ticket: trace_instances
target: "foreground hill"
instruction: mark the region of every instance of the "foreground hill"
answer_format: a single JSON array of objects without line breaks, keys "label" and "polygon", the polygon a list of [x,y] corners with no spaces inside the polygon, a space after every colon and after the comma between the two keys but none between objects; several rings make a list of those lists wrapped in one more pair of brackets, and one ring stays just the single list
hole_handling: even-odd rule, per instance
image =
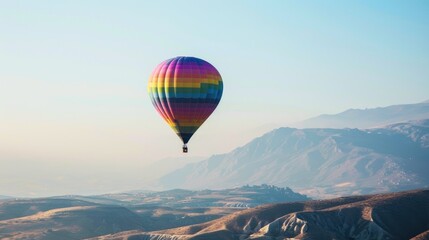
[{"label": "foreground hill", "polygon": [[90,202],[73,199],[58,199],[42,198],[40,199],[24,199],[8,200],[0,203],[0,221],[10,219],[22,217],[32,215],[37,213],[59,208],[64,208],[80,206],[94,206],[95,204]]},{"label": "foreground hill", "polygon": [[321,115],[292,125],[298,128],[373,128],[412,120],[427,119],[429,118],[429,100],[424,102],[413,104],[407,104],[395,105],[384,107],[365,109],[350,109],[340,113],[331,115],[327,114]]},{"label": "foreground hill", "polygon": [[133,229],[143,229],[141,219],[138,215],[123,207],[117,206],[105,206],[77,200],[51,199],[32,199],[28,200],[20,200],[7,202],[0,204],[0,239],[79,239]]},{"label": "foreground hill", "polygon": [[132,231],[98,237],[98,239],[143,239],[147,240],[200,239],[282,239],[290,238],[303,239],[412,239],[425,239],[429,230],[429,190],[415,190],[406,192],[337,198],[336,199],[266,205],[237,212],[213,221],[201,224],[155,232],[147,233],[136,231]]},{"label": "foreground hill", "polygon": [[216,155],[204,161],[186,166],[160,178],[160,184],[167,188],[174,188],[178,187],[191,189],[233,187],[238,185],[267,183],[279,186],[288,186],[312,196],[330,196],[396,191],[417,188],[429,187],[429,176],[426,171],[429,167],[429,120],[422,120],[405,123],[394,124],[383,128],[363,130],[355,129],[306,129],[280,128],[268,133],[229,153],[221,155]]}]

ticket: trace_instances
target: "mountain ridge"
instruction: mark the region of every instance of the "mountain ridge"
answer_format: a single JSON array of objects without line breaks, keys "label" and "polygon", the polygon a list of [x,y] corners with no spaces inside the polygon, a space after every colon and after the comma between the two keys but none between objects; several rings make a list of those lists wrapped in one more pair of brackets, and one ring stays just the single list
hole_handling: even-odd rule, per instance
[{"label": "mountain ridge", "polygon": [[322,195],[326,193],[328,197],[341,195],[396,191],[429,186],[429,179],[423,169],[429,169],[429,138],[429,119],[390,125],[384,128],[366,129],[308,129],[280,128],[267,133],[257,138],[245,145],[225,154],[213,156],[201,162],[188,165],[160,178],[159,182],[166,188],[178,188],[197,189],[206,187],[214,189],[240,185],[265,183],[282,187],[287,186],[297,190],[303,190],[311,196],[311,191],[322,191]]},{"label": "mountain ridge", "polygon": [[407,121],[429,118],[429,100],[423,102],[411,104],[401,104],[382,107],[359,109],[348,109],[342,112],[335,114],[324,114],[289,125],[292,127],[301,128],[361,128],[359,129],[380,127],[391,124]]}]

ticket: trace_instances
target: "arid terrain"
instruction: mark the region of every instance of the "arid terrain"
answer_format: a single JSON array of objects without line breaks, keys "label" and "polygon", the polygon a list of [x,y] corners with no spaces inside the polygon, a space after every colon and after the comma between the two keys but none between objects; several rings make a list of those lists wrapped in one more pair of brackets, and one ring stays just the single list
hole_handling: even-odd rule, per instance
[{"label": "arid terrain", "polygon": [[210,239],[330,239],[427,239],[429,230],[429,190],[416,190],[406,192],[360,196],[345,197],[327,200],[317,200],[302,202],[271,204],[240,211],[206,223],[148,233],[140,231],[130,231],[99,237],[98,239]]},{"label": "arid terrain", "polygon": [[262,186],[246,186],[234,189],[197,191],[177,190],[162,192],[139,192],[101,195],[97,196],[65,196],[53,198],[33,199],[9,199],[0,201],[0,239],[7,239],[146,239],[150,240],[197,239],[282,239],[290,238],[301,239],[427,239],[429,231],[429,190],[425,189],[394,193],[345,197],[323,200],[310,200],[304,196],[293,192],[289,189],[264,185]]},{"label": "arid terrain", "polygon": [[294,192],[290,189],[264,185],[259,186],[245,186],[233,189],[192,191],[179,189],[161,192],[155,192],[139,191],[128,193],[109,194],[94,196],[64,196],[36,199],[6,199],[0,201],[0,239],[79,239],[98,236],[130,230],[152,231],[196,224],[213,220],[241,210],[269,203],[298,201],[309,200],[306,196]]},{"label": "arid terrain", "polygon": [[[365,129],[349,128],[309,128],[305,129],[281,128],[271,131],[228,153],[172,164],[173,158],[145,169],[157,178],[153,183],[168,191],[147,191],[143,190],[97,195],[70,195],[42,198],[15,198],[9,195],[0,197],[0,239],[122,239],[167,240],[190,239],[261,239],[429,239],[429,179],[427,175],[429,150],[429,102],[416,104],[402,105],[366,110],[351,110],[337,115],[317,117],[306,123],[323,124],[325,118],[336,119],[346,126],[354,126],[354,118],[369,119]],[[395,123],[403,120],[401,115],[405,111],[411,121]],[[164,170],[156,168],[158,164],[168,166]],[[390,125],[377,126],[386,123]]]}]

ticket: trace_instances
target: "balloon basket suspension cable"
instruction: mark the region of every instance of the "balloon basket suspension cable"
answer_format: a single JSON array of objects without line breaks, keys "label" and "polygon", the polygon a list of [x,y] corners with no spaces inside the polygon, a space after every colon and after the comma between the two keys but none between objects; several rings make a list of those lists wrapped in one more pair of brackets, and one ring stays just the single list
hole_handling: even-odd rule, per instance
[{"label": "balloon basket suspension cable", "polygon": [[184,144],[182,148],[183,152],[183,153],[187,153],[188,152],[188,148],[186,144]]}]

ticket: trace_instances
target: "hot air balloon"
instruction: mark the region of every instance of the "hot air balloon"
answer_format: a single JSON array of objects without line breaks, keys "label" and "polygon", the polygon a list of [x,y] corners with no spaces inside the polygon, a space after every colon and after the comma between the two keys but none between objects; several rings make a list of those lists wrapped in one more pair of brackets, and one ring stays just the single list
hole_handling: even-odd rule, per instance
[{"label": "hot air balloon", "polygon": [[183,57],[181,56],[166,60],[158,65],[152,73],[149,79],[148,88],[148,92],[152,102],[157,111],[183,142],[183,153],[188,151],[187,144],[192,136],[197,130],[213,112],[220,101],[223,91],[223,82],[221,77],[216,68],[206,61],[195,57]]}]

